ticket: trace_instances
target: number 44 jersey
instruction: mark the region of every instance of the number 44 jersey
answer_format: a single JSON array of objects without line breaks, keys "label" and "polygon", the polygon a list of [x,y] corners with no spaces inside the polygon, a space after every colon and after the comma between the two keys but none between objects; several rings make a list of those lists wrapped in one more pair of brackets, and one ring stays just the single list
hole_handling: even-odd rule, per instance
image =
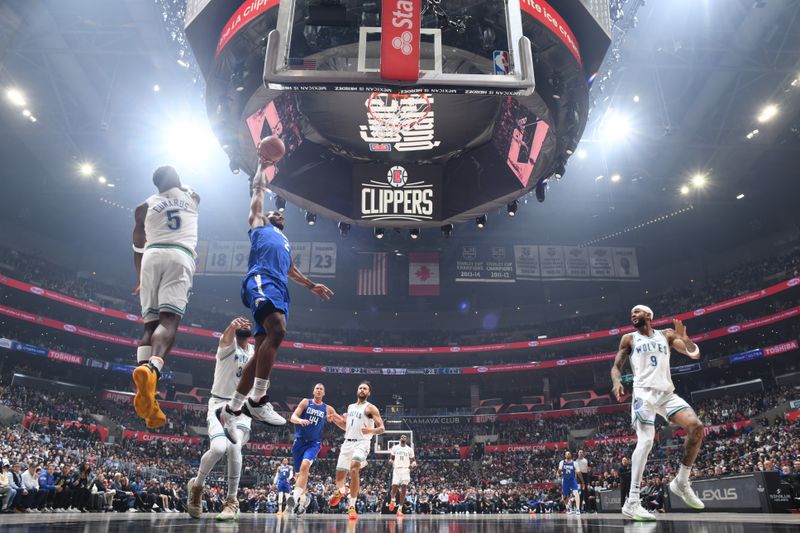
[{"label": "number 44 jersey", "polygon": [[177,187],[152,195],[145,201],[148,207],[145,219],[146,246],[159,245],[176,245],[186,249],[194,255],[197,244],[198,226],[198,206],[193,197],[191,189],[187,187],[181,188]]}]

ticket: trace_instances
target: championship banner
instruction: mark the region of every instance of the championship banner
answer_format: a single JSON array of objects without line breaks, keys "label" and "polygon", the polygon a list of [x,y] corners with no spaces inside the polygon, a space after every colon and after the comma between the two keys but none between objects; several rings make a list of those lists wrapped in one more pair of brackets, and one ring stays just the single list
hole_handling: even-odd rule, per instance
[{"label": "championship banner", "polygon": [[590,276],[589,251],[587,248],[575,247],[568,247],[563,247],[566,276],[569,278],[587,278]]},{"label": "championship banner", "polygon": [[562,246],[539,246],[539,253],[541,272],[542,278],[559,279],[565,278],[566,274],[566,269],[564,259]]},{"label": "championship banner", "polygon": [[516,277],[519,280],[539,280],[541,276],[541,271],[539,257],[539,246],[533,245],[514,245],[514,251],[515,255]]},{"label": "championship banner", "polygon": [[[635,330],[632,326],[627,325],[604,330],[552,338],[491,345],[428,347],[381,347],[330,345],[284,341],[283,347],[339,353],[357,353],[418,354],[468,352],[472,353],[540,347],[572,343],[588,340],[615,337]],[[766,288],[693,310],[677,314],[670,317],[662,317],[652,321],[655,327],[671,324],[673,319],[686,320],[767,298],[774,295],[800,286],[800,278],[794,277]],[[8,277],[0,274],[0,284],[99,314],[141,323],[142,319],[137,315],[102,307]],[[220,339],[221,332],[186,326],[179,326],[179,332],[193,335]],[[0,307],[0,314],[35,322],[36,316],[28,313],[18,316],[13,313],[22,313],[12,309]],[[192,358],[214,360],[214,355],[180,350],[184,356]],[[769,320],[782,320],[790,317],[780,314],[765,318]],[[131,339],[134,347],[138,341]],[[730,326],[735,330],[738,326]]]},{"label": "championship banner", "polygon": [[590,273],[592,278],[615,278],[614,257],[614,249],[610,247],[592,247],[589,249],[590,263]]},{"label": "championship banner", "polygon": [[[196,263],[197,269],[196,274],[207,275],[245,275],[248,269],[250,242],[246,241],[201,241],[198,245],[198,257]],[[303,274],[326,278],[333,278],[336,274],[337,243],[331,242],[293,242],[292,247],[292,257],[294,264]]]},{"label": "championship banner", "polygon": [[511,246],[499,245],[493,245],[489,247],[469,246],[462,246],[460,255],[456,261],[456,282],[500,282],[511,283],[515,282],[514,261],[514,251]]},{"label": "championship banner", "polygon": [[438,296],[440,293],[439,260],[439,256],[438,252],[427,252],[423,253],[409,253],[409,296]]}]

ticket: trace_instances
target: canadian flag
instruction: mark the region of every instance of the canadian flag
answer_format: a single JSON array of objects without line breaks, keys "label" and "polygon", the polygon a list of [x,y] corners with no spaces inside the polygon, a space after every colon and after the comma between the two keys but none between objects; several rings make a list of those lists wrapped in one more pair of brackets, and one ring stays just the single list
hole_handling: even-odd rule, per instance
[{"label": "canadian flag", "polygon": [[438,252],[409,253],[409,294],[412,296],[438,296],[440,292],[439,259]]}]

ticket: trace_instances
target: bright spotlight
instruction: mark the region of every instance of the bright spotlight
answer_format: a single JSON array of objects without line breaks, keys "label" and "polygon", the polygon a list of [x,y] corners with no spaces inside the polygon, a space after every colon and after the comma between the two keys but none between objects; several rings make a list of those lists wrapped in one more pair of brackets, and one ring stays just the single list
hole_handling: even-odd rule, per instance
[{"label": "bright spotlight", "polygon": [[374,234],[375,238],[379,239],[383,239],[384,235],[384,229],[380,228],[374,228]]},{"label": "bright spotlight", "polygon": [[280,196],[276,196],[275,199],[275,205],[277,210],[282,213],[285,211],[286,207],[286,200]]},{"label": "bright spotlight", "polygon": [[640,101],[640,97],[638,95],[634,95],[633,97],[633,101],[636,103],[639,103]]},{"label": "bright spotlight", "polygon": [[631,128],[629,118],[616,111],[610,111],[606,116],[604,123],[603,122],[602,134],[604,138],[612,141],[616,141],[624,139],[630,134]]},{"label": "bright spotlight", "polygon": [[153,89],[154,92],[160,92],[160,86],[159,84],[155,84],[152,89]]},{"label": "bright spotlight", "polygon": [[610,178],[611,181],[617,183],[615,182],[619,182],[621,178],[620,174],[613,174]]},{"label": "bright spotlight", "polygon": [[576,152],[576,156],[580,159],[586,159],[588,155],[588,152],[584,149],[580,149]]},{"label": "bright spotlight", "polygon": [[85,177],[89,177],[93,175],[95,170],[93,164],[86,162],[79,164],[78,170],[80,174]]},{"label": "bright spotlight", "polygon": [[30,117],[32,114],[30,110],[26,109],[25,108],[22,112],[23,116],[28,117]]},{"label": "bright spotlight", "polygon": [[740,200],[744,198],[746,196],[742,193],[741,193],[736,196],[737,201],[738,200]]},{"label": "bright spotlight", "polygon": [[418,228],[414,228],[409,230],[409,235],[412,240],[415,240],[419,238],[420,234],[420,230]]},{"label": "bright spotlight", "polygon": [[479,216],[476,219],[476,224],[479,229],[483,229],[485,226],[487,222],[487,216],[488,215],[484,214]]},{"label": "bright spotlight", "polygon": [[305,218],[308,225],[315,225],[317,217],[316,214],[308,211],[306,211],[306,213]]},{"label": "bright spotlight", "polygon": [[757,118],[758,121],[762,123],[766,122],[770,120],[776,116],[778,112],[778,107],[773,104],[769,104],[762,109]]},{"label": "bright spotlight", "polygon": [[690,191],[690,188],[687,186],[685,185],[681,187],[680,191],[682,195],[688,195]]},{"label": "bright spotlight", "polygon": [[23,107],[27,104],[24,94],[18,89],[14,88],[10,88],[6,91],[6,95],[9,101],[14,105],[18,107]]},{"label": "bright spotlight", "polygon": [[706,182],[706,177],[701,174],[697,174],[692,177],[692,185],[696,188],[701,188],[705,186]]},{"label": "bright spotlight", "polygon": [[203,123],[195,121],[174,122],[166,132],[165,140],[162,144],[166,152],[166,156],[178,167],[183,166],[197,168],[205,164],[207,157],[215,151],[217,143],[207,123]]},{"label": "bright spotlight", "polygon": [[106,184],[107,182],[107,178],[104,176],[99,176],[98,178],[98,182],[101,184]]}]

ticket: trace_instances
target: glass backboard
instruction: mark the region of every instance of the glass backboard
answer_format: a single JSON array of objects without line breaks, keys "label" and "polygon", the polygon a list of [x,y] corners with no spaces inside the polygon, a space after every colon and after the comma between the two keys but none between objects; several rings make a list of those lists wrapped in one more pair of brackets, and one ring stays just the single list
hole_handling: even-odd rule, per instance
[{"label": "glass backboard", "polygon": [[[376,92],[387,90],[418,92],[423,86],[427,93],[530,94],[534,87],[530,42],[522,34],[519,0],[392,0],[387,2],[350,0],[280,0],[277,28],[269,34],[265,59],[264,82],[269,88],[300,91],[319,90]],[[404,28],[402,6],[419,9],[419,79],[401,81],[387,78],[381,72],[381,42],[384,32],[394,31],[388,25]],[[399,32],[389,42],[390,46],[403,54],[411,51],[411,32]]]}]

